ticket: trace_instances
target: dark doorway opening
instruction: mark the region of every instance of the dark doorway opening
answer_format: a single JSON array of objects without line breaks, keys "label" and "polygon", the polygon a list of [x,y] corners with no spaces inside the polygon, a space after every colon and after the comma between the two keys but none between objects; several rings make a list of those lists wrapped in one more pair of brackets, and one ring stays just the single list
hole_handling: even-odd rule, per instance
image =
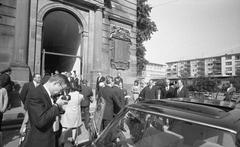
[{"label": "dark doorway opening", "polygon": [[[60,10],[56,10],[51,12],[50,12],[44,17],[43,24],[43,43],[42,48],[45,52],[42,56],[42,72],[54,73],[55,69],[61,72],[68,71],[72,71],[77,62],[78,59],[82,60],[76,56],[80,56],[80,52],[81,36],[82,28],[80,24],[76,18],[71,14],[67,12]],[[81,73],[81,70],[76,72]],[[50,54],[46,53],[48,52],[52,53]],[[81,66],[81,64],[77,65]],[[77,69],[81,69],[81,67],[80,68]]]}]

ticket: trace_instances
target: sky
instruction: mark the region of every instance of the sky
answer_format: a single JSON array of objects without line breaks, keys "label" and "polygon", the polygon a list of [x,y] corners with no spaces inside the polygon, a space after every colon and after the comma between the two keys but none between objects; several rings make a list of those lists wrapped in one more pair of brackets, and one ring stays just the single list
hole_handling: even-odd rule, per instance
[{"label": "sky", "polygon": [[149,41],[144,42],[146,49],[146,58],[149,62],[163,64],[167,62],[199,58],[221,55],[228,53],[240,52],[240,0],[148,0],[148,4],[153,7],[150,14],[152,19],[157,25],[158,31],[154,33]]}]

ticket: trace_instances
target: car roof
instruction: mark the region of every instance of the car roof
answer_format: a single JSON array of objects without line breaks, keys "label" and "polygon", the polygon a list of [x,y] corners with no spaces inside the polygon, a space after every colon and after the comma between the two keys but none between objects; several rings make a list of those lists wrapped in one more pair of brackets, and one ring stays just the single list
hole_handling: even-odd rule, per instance
[{"label": "car roof", "polygon": [[219,108],[226,111],[230,111],[234,109],[236,105],[236,103],[231,101],[225,101],[216,99],[202,98],[172,98],[169,100],[180,101],[192,103],[196,103],[197,104],[209,106]]},{"label": "car roof", "polygon": [[149,100],[142,102],[134,104],[128,106],[128,108],[132,109],[146,112],[159,115],[177,119],[198,124],[212,127],[224,130],[229,131],[236,134],[239,131],[240,127],[240,109],[232,109],[231,111],[227,111],[223,109],[218,108],[208,105],[193,103],[168,99],[164,99],[160,100]]}]

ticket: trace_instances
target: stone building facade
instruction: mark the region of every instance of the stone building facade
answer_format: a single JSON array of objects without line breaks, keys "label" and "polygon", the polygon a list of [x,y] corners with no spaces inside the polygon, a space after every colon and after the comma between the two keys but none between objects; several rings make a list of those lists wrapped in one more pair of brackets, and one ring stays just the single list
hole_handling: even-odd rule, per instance
[{"label": "stone building facade", "polygon": [[8,66],[12,66],[12,79],[21,84],[29,80],[31,74],[36,73],[44,74],[46,71],[51,72],[55,70],[64,71],[76,71],[86,79],[94,86],[96,78],[97,72],[102,72],[103,75],[110,75],[115,76],[120,72],[124,80],[124,85],[129,86],[136,78],[136,40],[137,0],[0,0],[0,71]]}]

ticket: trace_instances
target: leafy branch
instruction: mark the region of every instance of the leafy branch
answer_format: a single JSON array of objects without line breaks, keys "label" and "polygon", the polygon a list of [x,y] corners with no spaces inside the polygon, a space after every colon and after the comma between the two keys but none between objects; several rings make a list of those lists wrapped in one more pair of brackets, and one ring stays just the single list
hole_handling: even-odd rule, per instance
[{"label": "leafy branch", "polygon": [[136,47],[137,51],[136,50],[137,62],[137,75],[142,75],[142,71],[143,71],[145,67],[148,62],[145,58],[145,55],[146,49],[143,44],[143,42],[151,39],[151,35],[158,30],[157,29],[155,22],[150,19],[150,13],[152,9],[147,3],[148,0],[138,0],[137,3],[137,43]]}]

